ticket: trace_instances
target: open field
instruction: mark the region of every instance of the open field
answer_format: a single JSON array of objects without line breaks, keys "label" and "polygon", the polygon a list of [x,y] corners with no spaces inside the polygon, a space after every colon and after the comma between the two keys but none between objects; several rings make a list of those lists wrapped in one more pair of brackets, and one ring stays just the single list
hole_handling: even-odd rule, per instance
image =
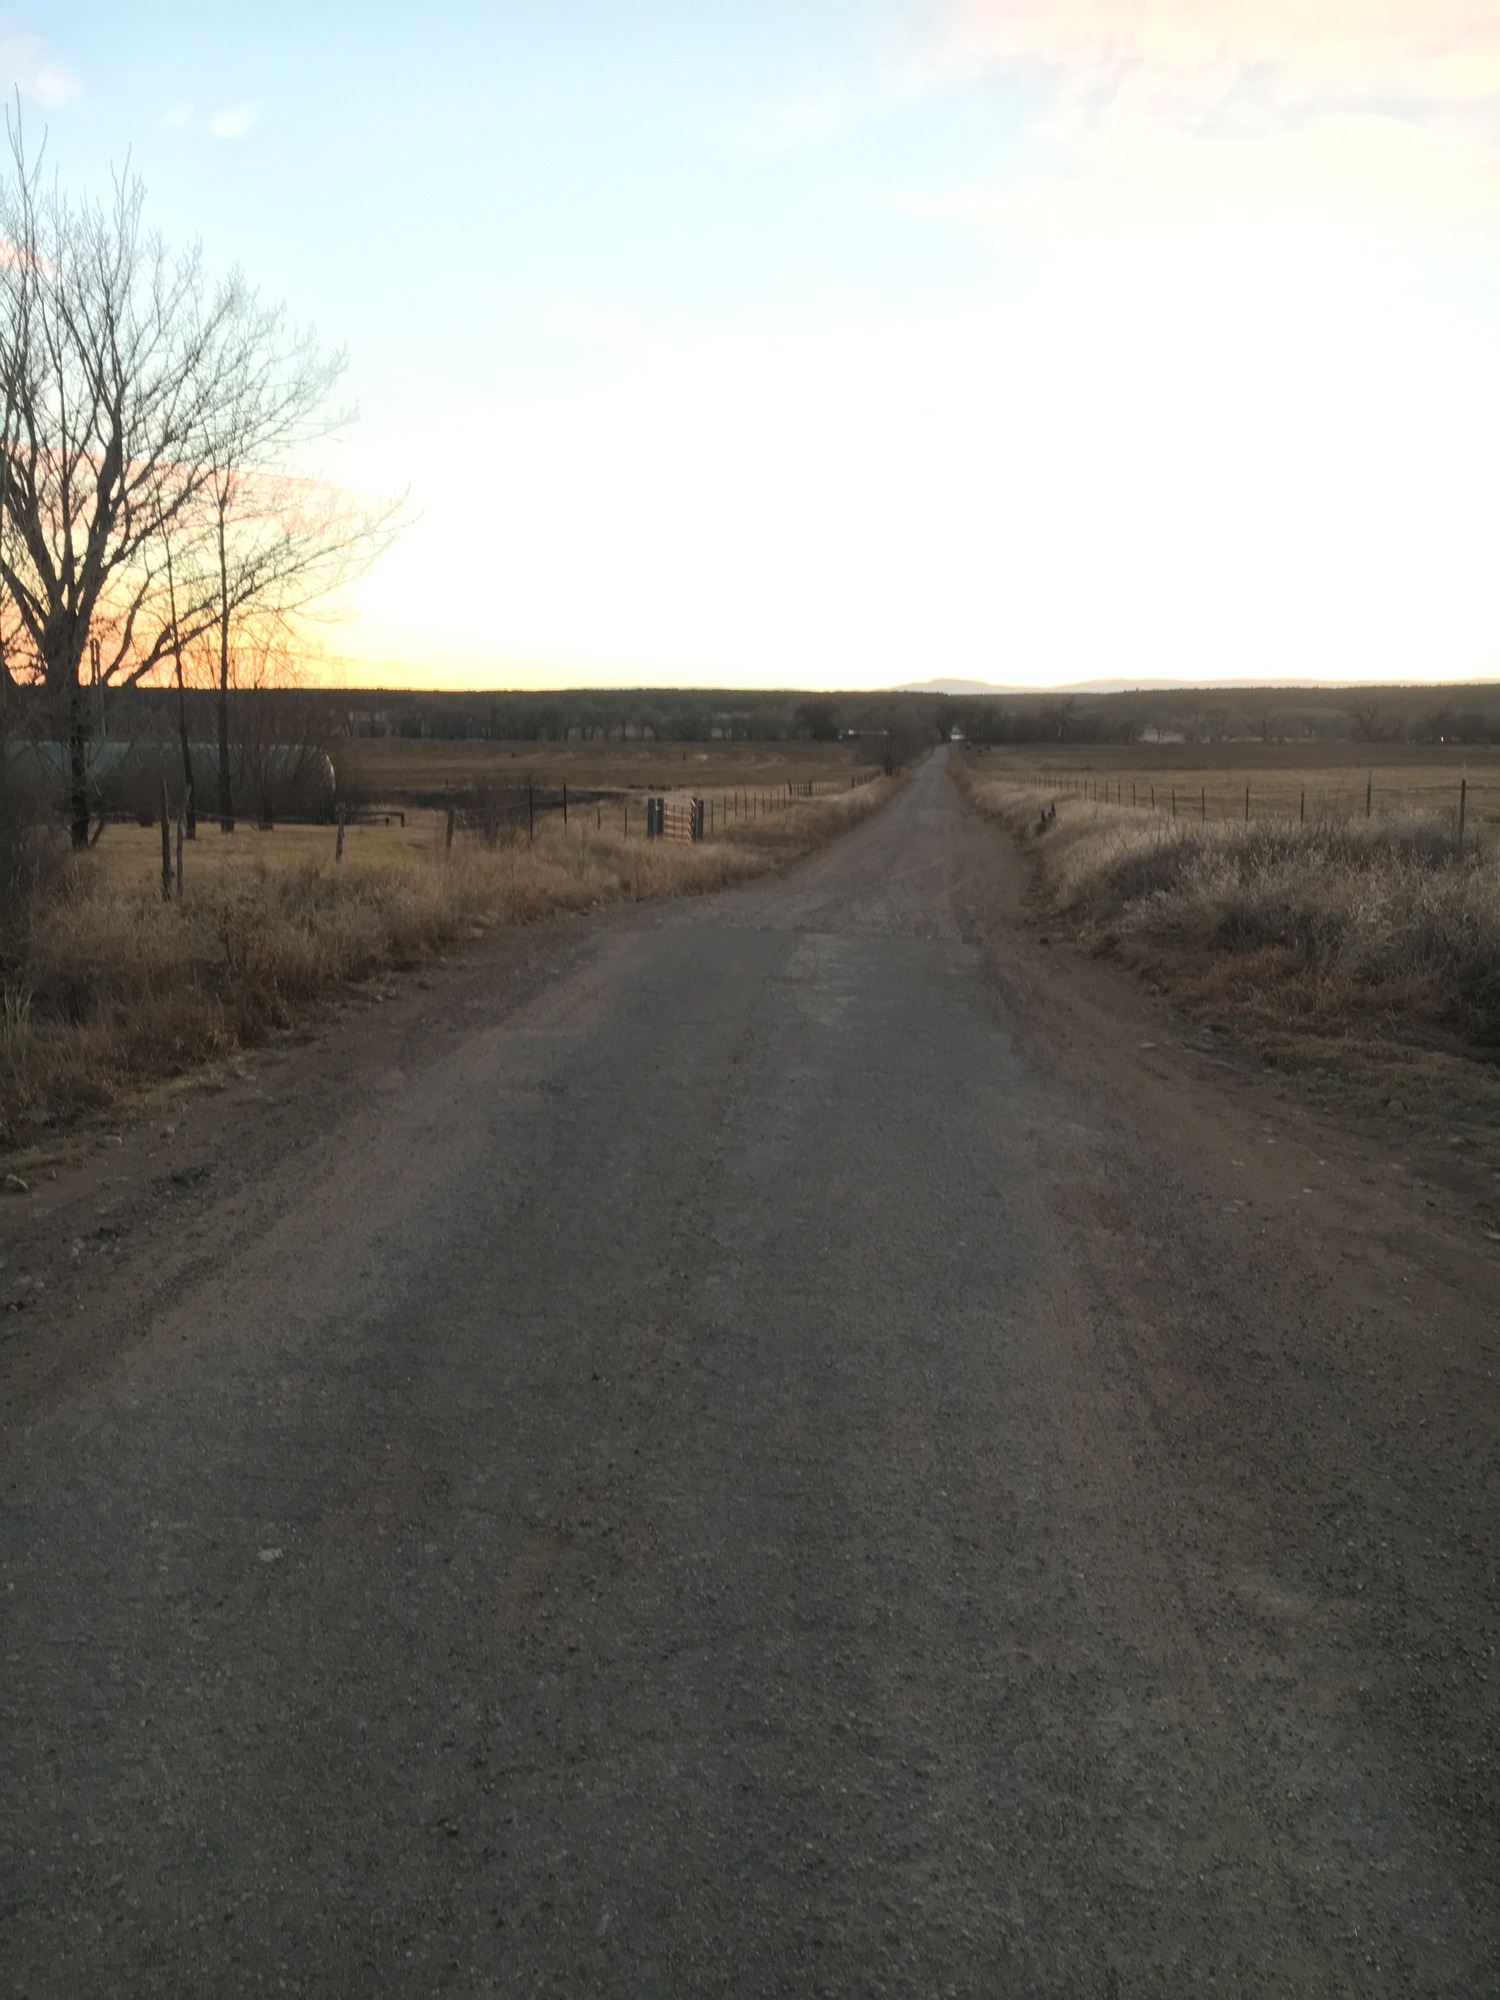
[{"label": "open field", "polygon": [[1494,836],[1473,823],[1460,846],[1451,813],[1398,812],[1345,816],[1201,820],[1133,810],[1118,805],[1036,787],[1034,774],[994,771],[987,760],[955,759],[955,768],[975,804],[1014,833],[1033,864],[1033,898],[1039,914],[1096,952],[1122,959],[1201,1020],[1249,1030],[1262,1053],[1285,1068],[1312,1072],[1330,1088],[1493,1123],[1500,1106],[1500,882]]},{"label": "open field", "polygon": [[513,786],[635,792],[685,789],[704,796],[758,787],[772,789],[792,783],[845,784],[870,768],[872,745],[860,742],[822,743],[799,741],[682,743],[653,741],[586,742],[430,740],[387,737],[339,739],[330,750],[342,786],[371,800],[383,801],[444,788],[465,789],[486,785]]},{"label": "open field", "polygon": [[[334,861],[336,830],[332,825],[279,825],[272,829],[257,829],[251,821],[239,820],[234,834],[224,836],[211,818],[200,819],[196,840],[184,844],[184,883],[188,889],[269,871],[281,875],[325,867]],[[355,870],[401,863],[426,864],[443,849],[445,814],[411,809],[404,824],[357,824],[346,827],[343,866]],[[110,824],[86,863],[95,879],[117,889],[160,884],[160,830],[128,824]]]},{"label": "open field", "polygon": [[712,839],[694,843],[643,839],[643,815],[624,839],[612,813],[547,814],[532,839],[512,836],[488,845],[462,831],[448,850],[445,813],[409,812],[406,825],[350,827],[341,863],[330,827],[244,828],[227,837],[210,821],[185,848],[182,897],[165,903],[160,894],[160,838],[155,829],[110,825],[96,849],[70,860],[29,912],[23,957],[0,997],[0,1142],[15,1146],[73,1112],[111,1104],[144,1081],[177,1074],[231,1051],[272,1027],[285,1028],[347,981],[409,964],[483,928],[616,901],[697,892],[746,879],[797,856],[872,811],[889,795],[890,781],[881,779],[730,824]]},{"label": "open field", "polygon": [[971,753],[980,772],[1100,800],[1181,817],[1244,820],[1248,787],[1250,819],[1363,815],[1369,785],[1372,812],[1409,811],[1456,814],[1463,773],[1467,772],[1467,822],[1500,825],[1500,748],[1484,745],[1435,754],[1431,745],[1232,743],[1213,745],[1169,744],[976,746]]}]

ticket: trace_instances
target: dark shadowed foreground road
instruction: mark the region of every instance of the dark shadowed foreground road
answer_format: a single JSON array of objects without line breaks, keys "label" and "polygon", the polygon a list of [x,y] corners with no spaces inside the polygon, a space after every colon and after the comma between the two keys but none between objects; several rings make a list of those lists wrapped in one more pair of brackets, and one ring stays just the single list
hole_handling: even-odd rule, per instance
[{"label": "dark shadowed foreground road", "polygon": [[349,1022],[329,1047],[294,1049],[63,1177],[13,1260],[62,1246],[44,1311],[13,1315],[4,1458],[0,1990],[38,2000],[155,1995],[1482,1995],[1497,1992],[1494,1246],[1461,1241],[1377,1162],[1202,1055],[1149,1001],[1015,924],[1007,852],[931,761],[889,810],[787,878],[696,903],[583,920],[492,943]]}]

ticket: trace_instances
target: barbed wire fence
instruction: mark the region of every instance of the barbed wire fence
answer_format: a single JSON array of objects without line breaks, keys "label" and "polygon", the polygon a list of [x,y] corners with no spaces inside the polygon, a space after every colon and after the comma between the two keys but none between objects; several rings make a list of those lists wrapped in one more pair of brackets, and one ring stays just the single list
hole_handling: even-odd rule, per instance
[{"label": "barbed wire fence", "polygon": [[1235,777],[1232,785],[1090,774],[1006,772],[994,774],[1023,789],[1198,822],[1273,820],[1304,824],[1329,819],[1373,818],[1400,812],[1450,818],[1461,840],[1477,824],[1500,824],[1500,782],[1470,779],[1465,768],[1450,782],[1402,783],[1398,776],[1369,767],[1362,784],[1310,787],[1292,772],[1279,782],[1269,773],[1261,785]]},{"label": "barbed wire fence", "polygon": [[789,812],[801,804],[860,789],[881,774],[873,769],[851,774],[849,778],[786,780],[774,786],[741,787],[701,795],[675,788],[644,788],[626,791],[536,785],[452,787],[416,794],[413,805],[437,814],[448,846],[458,832],[489,845],[519,839],[533,841],[546,824],[609,831],[624,839],[711,839]]}]

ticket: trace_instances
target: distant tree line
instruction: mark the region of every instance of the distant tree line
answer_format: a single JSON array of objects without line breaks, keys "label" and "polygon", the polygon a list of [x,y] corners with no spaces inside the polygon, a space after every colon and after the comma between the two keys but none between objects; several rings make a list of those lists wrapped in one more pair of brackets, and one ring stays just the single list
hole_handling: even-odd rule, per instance
[{"label": "distant tree line", "polygon": [[[954,697],[922,693],[809,694],[791,690],[658,689],[464,692],[247,686],[234,690],[231,706],[236,766],[265,742],[315,742],[332,753],[340,737],[521,743],[861,741],[872,762],[902,761],[955,733],[976,744],[1070,744],[1239,743],[1500,744],[1500,687],[1475,686],[1381,690],[1238,690],[1223,699],[1201,690]],[[219,689],[143,683],[91,691],[90,727],[109,740],[177,740],[184,731],[196,746],[216,741]]]},{"label": "distant tree line", "polygon": [[971,741],[984,744],[1218,742],[1500,743],[1500,687],[1475,684],[1437,688],[1351,689],[1148,690],[1082,694],[1048,692],[975,697],[880,693],[819,694],[711,689],[459,693],[389,690],[348,691],[337,696],[343,727],[350,735],[441,740],[548,741],[827,741],[899,730],[932,742],[956,732]]},{"label": "distant tree line", "polygon": [[947,710],[949,723],[971,741],[989,744],[1053,742],[1079,744],[1175,742],[1204,745],[1229,742],[1294,743],[1338,742],[1491,744],[1500,742],[1500,686],[1468,686],[1353,689],[1146,690],[1074,695],[1055,693],[955,699]]}]

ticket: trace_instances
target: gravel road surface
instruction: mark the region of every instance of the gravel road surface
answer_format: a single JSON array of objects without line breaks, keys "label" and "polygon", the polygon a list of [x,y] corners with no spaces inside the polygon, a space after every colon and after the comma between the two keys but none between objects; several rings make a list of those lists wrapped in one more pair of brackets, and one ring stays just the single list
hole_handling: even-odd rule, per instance
[{"label": "gravel road surface", "polygon": [[1004,839],[966,810],[934,758],[884,812],[783,877],[708,899],[590,916],[483,941],[324,1029],[101,1140],[0,1212],[3,1639],[0,1652],[0,1991],[20,1996],[469,1995],[1480,1996],[1500,1992],[1497,1790],[1497,1244],[1408,1160],[1314,1118],[1109,969],[1039,940]]}]

